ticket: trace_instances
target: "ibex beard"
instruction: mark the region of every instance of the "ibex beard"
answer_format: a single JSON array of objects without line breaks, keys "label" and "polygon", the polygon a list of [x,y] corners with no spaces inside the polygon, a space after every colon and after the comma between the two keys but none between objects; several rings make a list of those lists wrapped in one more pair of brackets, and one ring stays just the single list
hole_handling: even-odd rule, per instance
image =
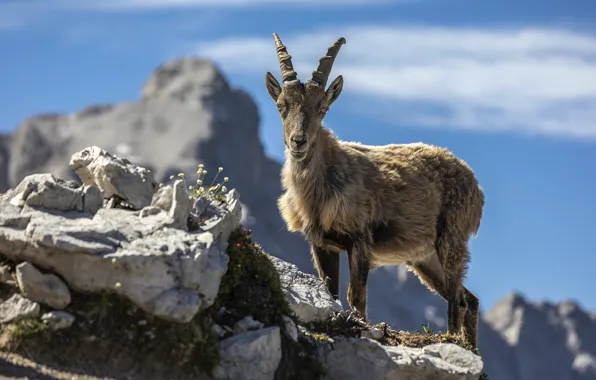
[{"label": "ibex beard", "polygon": [[476,348],[479,299],[463,285],[470,258],[467,241],[478,232],[484,204],[484,194],[469,166],[446,149],[421,143],[374,146],[340,140],[321,124],[325,116],[342,91],[343,79],[340,75],[325,89],[335,57],[346,40],[340,37],[320,59],[311,79],[303,83],[298,80],[290,56],[278,35],[273,33],[282,75],[282,87],[270,72],[266,72],[266,89],[276,104],[282,121],[286,157],[282,171],[283,193],[278,200],[278,207],[289,231],[302,233],[309,242],[315,268],[334,298],[339,298],[340,252],[347,252],[350,276],[347,298],[350,306],[367,319],[367,283],[369,272],[377,266],[406,264],[430,290],[439,294],[448,302],[448,332],[462,336]]}]

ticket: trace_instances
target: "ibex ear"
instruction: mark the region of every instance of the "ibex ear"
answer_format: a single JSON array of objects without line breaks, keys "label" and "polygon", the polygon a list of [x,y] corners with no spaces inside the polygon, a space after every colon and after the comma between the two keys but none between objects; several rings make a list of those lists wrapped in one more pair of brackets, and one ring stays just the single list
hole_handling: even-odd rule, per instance
[{"label": "ibex ear", "polygon": [[280,85],[276,78],[275,79],[274,75],[267,71],[266,76],[266,87],[268,92],[270,96],[273,100],[276,103],[282,90]]},{"label": "ibex ear", "polygon": [[326,96],[327,104],[330,106],[339,96],[342,90],[343,86],[343,78],[340,74],[330,85],[326,91]]}]

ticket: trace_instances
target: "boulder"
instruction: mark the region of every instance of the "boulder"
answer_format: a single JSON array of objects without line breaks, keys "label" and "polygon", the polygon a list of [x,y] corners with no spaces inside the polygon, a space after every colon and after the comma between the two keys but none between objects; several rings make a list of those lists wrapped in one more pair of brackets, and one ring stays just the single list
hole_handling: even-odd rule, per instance
[{"label": "boulder", "polygon": [[435,344],[422,348],[413,348],[398,346],[394,347],[384,346],[373,340],[365,338],[336,338],[332,343],[326,344],[319,348],[318,355],[327,372],[330,380],[359,380],[368,378],[382,380],[397,379],[420,380],[477,380],[482,373],[483,363],[480,357],[454,344]]},{"label": "boulder", "polygon": [[280,328],[276,326],[241,333],[233,336],[222,341],[220,349],[221,361],[219,366],[214,370],[214,379],[231,380],[273,380],[277,369],[282,357]]},{"label": "boulder", "polygon": [[40,305],[36,302],[27,299],[16,293],[0,304],[0,323],[4,323],[15,322],[22,319],[39,316],[40,310]]},{"label": "boulder", "polygon": [[96,146],[90,146],[72,155],[69,165],[85,185],[98,187],[102,192],[104,198],[109,199],[115,196],[125,201],[135,209],[140,209],[150,204],[158,185],[152,173],[147,169],[132,163],[127,159],[118,157]]},{"label": "boulder", "polygon": [[41,320],[49,326],[51,330],[55,331],[57,330],[69,328],[74,322],[76,318],[72,314],[62,311],[52,311],[42,315]]},{"label": "boulder", "polygon": [[18,285],[24,296],[31,300],[44,304],[57,309],[63,309],[71,302],[71,296],[68,288],[60,278],[53,274],[42,274],[35,266],[28,262],[24,262],[16,266],[16,272]]},{"label": "boulder", "polygon": [[[80,187],[75,182],[58,179],[50,174],[34,174],[25,178],[23,182],[0,197],[0,253],[18,262],[28,262],[19,268],[20,285],[31,298],[60,309],[67,300],[63,287],[61,301],[51,300],[49,288],[60,288],[54,275],[43,276],[34,266],[60,275],[69,287],[76,291],[95,292],[109,291],[119,293],[147,312],[168,320],[186,322],[213,303],[229,259],[225,251],[229,234],[238,226],[241,216],[241,206],[237,192],[233,190],[226,194],[222,202],[210,200],[204,215],[195,215],[205,223],[199,223],[194,231],[188,232],[188,217],[191,213],[192,202],[181,181],[161,188],[159,200],[151,207],[156,187],[149,171],[125,160],[121,160],[97,147],[92,147],[73,155],[72,163],[81,176],[81,180],[92,185]],[[142,211],[135,211],[128,208],[100,208],[91,213],[85,211],[86,194],[95,194],[94,206],[102,205],[97,185],[102,189],[103,196],[116,195],[136,208],[148,206]],[[166,211],[161,207],[164,203],[169,205]]]},{"label": "boulder", "polygon": [[318,278],[312,275],[300,271],[297,266],[272,256],[269,256],[280,276],[283,291],[290,306],[300,321],[306,323],[316,321],[323,321],[332,315],[332,313],[343,310],[342,306],[336,301],[335,301],[322,281]]}]

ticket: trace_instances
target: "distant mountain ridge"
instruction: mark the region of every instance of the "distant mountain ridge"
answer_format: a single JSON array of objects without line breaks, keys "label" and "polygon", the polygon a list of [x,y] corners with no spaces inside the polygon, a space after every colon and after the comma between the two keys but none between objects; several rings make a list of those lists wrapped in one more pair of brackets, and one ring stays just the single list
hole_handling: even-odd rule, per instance
[{"label": "distant mountain ridge", "polygon": [[[91,106],[69,115],[51,114],[32,116],[21,123],[12,135],[0,135],[0,193],[19,183],[27,174],[49,172],[59,177],[75,179],[67,163],[70,155],[89,145],[96,145],[152,169],[158,181],[168,182],[169,176],[184,172],[190,181],[196,180],[195,174],[198,163],[204,163],[209,173],[208,182],[219,166],[224,168],[223,175],[230,177],[230,186],[238,189],[245,208],[244,218],[257,241],[271,254],[296,265],[304,272],[315,273],[306,243],[301,236],[287,232],[276,206],[276,199],[281,192],[280,179],[281,164],[266,156],[259,135],[259,116],[257,106],[249,94],[231,86],[218,68],[210,60],[195,58],[182,58],[167,62],[156,69],[143,86],[140,99],[120,104]],[[505,297],[482,316],[479,328],[479,345],[485,364],[485,371],[492,380],[577,380],[596,379],[596,313],[588,313],[574,303],[564,302],[557,305],[529,302],[513,292]],[[374,322],[385,321],[398,329],[414,330],[429,322],[433,330],[446,329],[446,303],[419,283],[418,279],[401,267],[380,268],[371,274],[369,282],[369,315]],[[345,294],[348,276],[346,259],[342,257],[341,293]],[[344,296],[341,303],[348,306]]]}]

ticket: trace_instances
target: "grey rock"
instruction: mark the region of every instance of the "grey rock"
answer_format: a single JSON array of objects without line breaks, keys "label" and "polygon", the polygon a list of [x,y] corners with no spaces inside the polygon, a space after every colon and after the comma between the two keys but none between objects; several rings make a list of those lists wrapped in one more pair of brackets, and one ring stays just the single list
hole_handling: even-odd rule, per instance
[{"label": "grey rock", "polygon": [[195,214],[201,216],[205,211],[207,207],[211,202],[207,197],[201,196],[196,199],[193,205],[192,209]]},{"label": "grey rock", "polygon": [[13,285],[15,283],[11,273],[8,266],[6,266],[0,265],[0,283],[5,284]]},{"label": "grey rock", "polygon": [[283,327],[283,332],[295,342],[298,342],[298,338],[299,334],[298,329],[296,325],[293,320],[289,317],[284,315],[282,318],[284,324]]},{"label": "grey rock", "polygon": [[163,211],[160,207],[154,206],[149,206],[145,207],[140,211],[139,216],[141,218],[147,218],[147,217],[156,215],[162,212]]},{"label": "grey rock", "polygon": [[0,304],[0,323],[4,323],[15,322],[19,320],[31,317],[37,317],[40,313],[40,304],[23,297],[16,293]]},{"label": "grey rock", "polygon": [[304,323],[326,320],[333,312],[344,310],[333,298],[322,281],[317,277],[302,272],[294,265],[274,257],[270,256],[269,257],[280,276],[283,291],[290,306],[300,321]]},{"label": "grey rock", "polygon": [[153,299],[150,303],[151,313],[163,319],[176,322],[187,323],[195,316],[200,309],[201,301],[196,292],[186,289],[170,289]]},{"label": "grey rock", "polygon": [[98,187],[102,192],[104,198],[108,199],[117,196],[131,205],[134,209],[140,209],[150,204],[158,185],[153,175],[148,169],[132,163],[127,159],[115,156],[97,146],[90,146],[72,155],[69,165],[77,174],[84,184]]},{"label": "grey rock", "polygon": [[233,330],[234,333],[236,333],[247,332],[245,331],[260,329],[264,327],[264,325],[262,322],[254,320],[252,316],[246,316],[235,324]]},{"label": "grey rock", "polygon": [[88,186],[80,187],[76,183],[55,178],[52,174],[47,173],[45,174],[35,174],[27,176],[17,187],[0,196],[0,200],[4,200],[8,201],[12,204],[21,207],[25,205],[37,208],[65,211],[78,211],[94,214],[101,205],[101,198],[97,189],[93,189]]},{"label": "grey rock", "polygon": [[361,332],[361,336],[363,337],[372,339],[377,340],[381,339],[383,336],[383,332],[377,329],[373,328],[371,329],[364,330]]},{"label": "grey rock", "polygon": [[9,202],[0,200],[0,252],[17,261],[27,261],[47,270],[59,274],[73,290],[92,292],[118,292],[146,311],[165,319],[181,322],[188,321],[194,314],[212,304],[217,294],[221,278],[227,269],[228,255],[220,248],[226,241],[236,212],[234,203],[223,205],[221,223],[226,224],[224,228],[217,227],[217,220],[212,221],[212,229],[218,231],[218,240],[209,232],[199,232],[190,233],[170,226],[173,219],[163,213],[148,215],[142,219],[138,217],[139,212],[122,209],[101,209],[94,215],[74,211],[59,213],[17,206]]},{"label": "grey rock", "polygon": [[103,200],[101,191],[98,187],[94,186],[84,185],[83,188],[83,212],[93,214],[97,212],[101,208],[103,204]]},{"label": "grey rock", "polygon": [[44,304],[56,309],[64,309],[71,301],[71,297],[70,292],[66,284],[59,278],[55,275],[50,273],[46,274],[41,273],[34,265],[28,262],[24,262],[16,266],[16,275],[18,284],[24,296],[31,300]]},{"label": "grey rock", "polygon": [[224,336],[226,334],[226,330],[219,325],[217,324],[213,324],[211,327],[212,331],[217,335],[220,337]]},{"label": "grey rock", "polygon": [[165,185],[157,190],[152,197],[151,206],[147,206],[152,208],[152,209],[156,208],[168,212],[172,208],[173,198],[173,187],[170,185]]},{"label": "grey rock", "polygon": [[250,331],[238,334],[223,340],[220,344],[220,354],[221,360],[219,366],[215,369],[213,374],[215,379],[236,380],[273,380],[282,356],[280,330],[278,326],[275,326],[262,329]]},{"label": "grey rock", "polygon": [[483,364],[482,359],[471,352],[453,344],[436,344],[420,349],[397,346],[393,347],[383,346],[374,340],[359,338],[335,338],[332,344],[324,343],[318,350],[318,355],[331,380],[358,380],[367,378],[378,379],[439,380],[477,380],[482,372]]},{"label": "grey rock", "polygon": [[75,317],[71,314],[67,312],[63,311],[49,311],[51,312],[45,313],[41,316],[41,320],[47,324],[53,332],[62,329],[66,329],[70,327],[75,321]]},{"label": "grey rock", "polygon": [[[140,218],[145,218],[163,213],[163,217],[167,217],[169,222],[165,223],[168,227],[177,228],[188,232],[188,225],[189,217],[192,206],[192,200],[189,193],[186,191],[183,180],[176,180],[173,185],[167,185],[160,188],[152,197],[151,205],[143,208],[139,214]],[[225,223],[222,219],[221,223]]]},{"label": "grey rock", "polygon": [[[242,207],[239,201],[239,194],[234,188],[225,195],[225,203],[217,201],[212,201],[200,215],[203,220],[199,227],[200,231],[208,231],[216,238],[223,235],[228,237],[232,231],[238,227],[242,216]],[[224,249],[228,247],[227,246],[220,248]]]},{"label": "grey rock", "polygon": [[[184,185],[184,181],[179,180],[174,183],[173,189],[172,204],[168,214],[174,221],[176,227],[186,230],[188,230],[188,220],[192,206],[192,201]],[[227,222],[221,218],[214,222],[222,225]],[[214,235],[215,239],[220,236]]]}]

